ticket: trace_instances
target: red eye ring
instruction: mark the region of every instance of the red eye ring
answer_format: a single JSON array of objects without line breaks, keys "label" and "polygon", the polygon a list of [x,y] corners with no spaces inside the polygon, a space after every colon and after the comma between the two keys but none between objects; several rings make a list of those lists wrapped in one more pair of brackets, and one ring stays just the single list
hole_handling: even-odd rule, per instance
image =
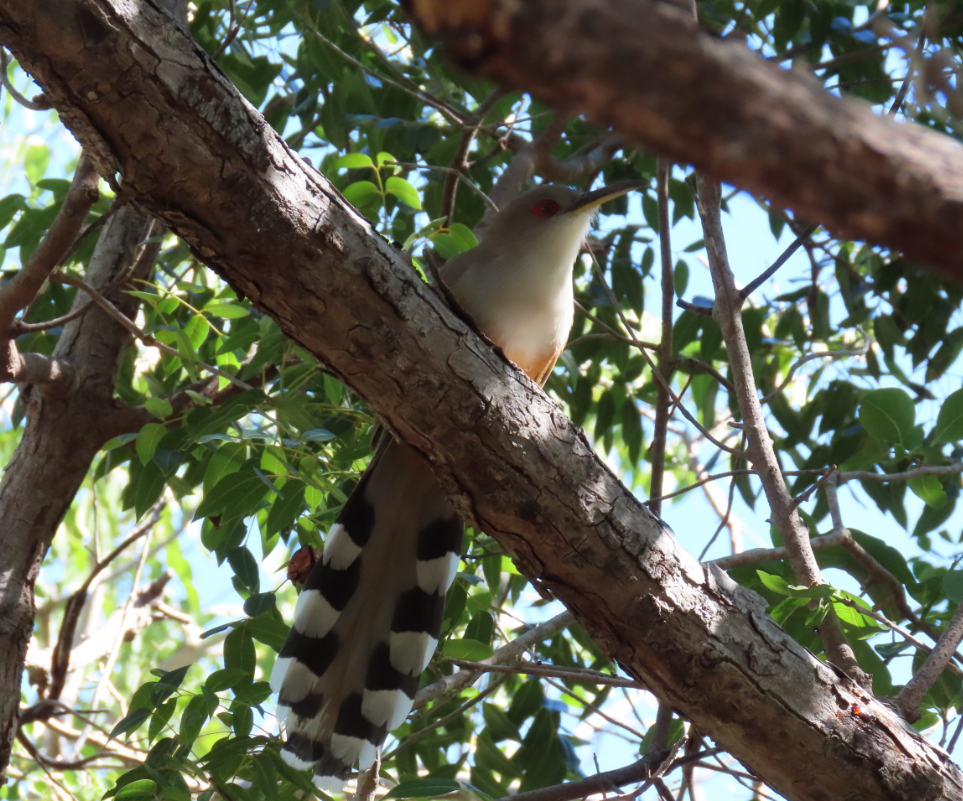
[{"label": "red eye ring", "polygon": [[532,208],[532,213],[537,216],[544,217],[551,217],[556,215],[560,209],[559,203],[550,199],[545,199],[536,202]]}]

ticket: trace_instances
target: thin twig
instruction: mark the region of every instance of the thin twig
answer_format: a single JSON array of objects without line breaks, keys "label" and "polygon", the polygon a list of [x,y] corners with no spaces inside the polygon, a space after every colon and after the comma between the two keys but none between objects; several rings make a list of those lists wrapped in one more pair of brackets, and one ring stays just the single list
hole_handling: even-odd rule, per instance
[{"label": "thin twig", "polygon": [[871,341],[869,336],[861,328],[856,327],[863,338],[862,344],[856,349],[844,349],[833,351],[822,351],[805,355],[794,362],[787,373],[786,378],[774,389],[762,398],[761,404],[767,404],[790,384],[796,372],[803,364],[816,359],[828,359],[832,360],[857,356],[865,356],[869,351]]},{"label": "thin twig", "polygon": [[574,668],[534,662],[522,661],[498,665],[448,658],[449,661],[461,668],[483,672],[544,676],[596,685],[621,687],[646,690],[647,686],[635,680],[584,668]]},{"label": "thin twig", "polygon": [[706,429],[697,420],[685,407],[678,396],[674,393],[647,352],[645,346],[637,339],[622,310],[621,305],[605,278],[597,259],[593,258],[593,262],[596,274],[632,343],[639,351],[645,359],[656,382],[668,395],[684,417],[708,440],[720,449],[737,456],[741,453],[717,439]]},{"label": "thin twig", "polygon": [[667,390],[672,378],[672,312],[675,290],[671,250],[668,184],[672,166],[663,156],[658,159],[656,180],[658,211],[661,270],[662,306],[661,336],[655,369],[659,371],[662,380],[658,382],[654,427],[649,453],[651,463],[650,498],[654,499],[647,505],[655,515],[661,516],[662,509],[661,500],[665,467],[667,432],[670,413],[670,399]]},{"label": "thin twig", "polygon": [[959,604],[952,617],[932,651],[910,680],[897,695],[896,702],[904,717],[911,722],[919,719],[922,699],[939,678],[945,668],[951,665],[951,661],[963,637],[963,604]]},{"label": "thin twig", "polygon": [[777,272],[804,242],[808,239],[818,226],[817,224],[809,224],[783,252],[770,267],[738,292],[739,296],[743,301],[747,298],[760,286]]},{"label": "thin twig", "polygon": [[396,166],[408,169],[415,169],[425,171],[439,172],[451,175],[452,174],[459,180],[463,182],[477,194],[482,198],[490,210],[496,213],[499,209],[487,194],[482,190],[466,175],[457,169],[450,167],[421,164],[411,162],[385,161],[385,165]]},{"label": "thin twig", "polygon": [[[493,665],[500,664],[515,658],[538,643],[565,629],[574,622],[574,616],[567,610],[553,618],[534,627],[495,651],[491,657],[481,661],[480,665]],[[441,696],[461,689],[473,683],[482,675],[479,669],[459,670],[450,676],[445,676],[421,689],[415,697],[413,708],[417,709]]]},{"label": "thin twig", "polygon": [[[747,454],[753,466],[757,470],[772,512],[773,520],[781,534],[788,550],[788,561],[799,583],[807,587],[826,584],[811,548],[808,530],[794,506],[781,472],[759,399],[740,311],[744,300],[736,288],[734,276],[729,266],[720,214],[720,183],[699,173],[697,177],[697,205],[702,222],[710,270],[715,291],[714,318],[719,324],[727,349],[748,444]],[[828,658],[860,683],[868,686],[871,678],[861,670],[851,646],[846,642],[841,623],[830,605],[818,629],[821,642]]]},{"label": "thin twig", "polygon": [[[142,343],[160,350],[165,353],[183,359],[182,354],[176,349],[160,342],[143,331],[99,292],[82,280],[67,274],[63,273],[56,276],[56,280],[66,284],[78,287],[88,294],[97,305]],[[252,386],[233,375],[212,365],[197,360],[192,363],[207,371],[217,375],[245,390],[251,390]]]},{"label": "thin twig", "polygon": [[467,179],[467,171],[470,167],[468,156],[471,146],[488,113],[504,94],[504,90],[496,88],[479,105],[473,114],[465,122],[462,135],[452,161],[451,168],[445,171],[447,175],[443,192],[441,207],[441,215],[450,223],[455,204],[459,179]]},{"label": "thin twig", "polygon": [[152,530],[159,521],[167,501],[162,498],[153,507],[149,516],[134,528],[129,536],[94,566],[84,583],[67,599],[59,634],[51,657],[50,686],[47,695],[47,700],[58,700],[62,691],[66,677],[77,624],[83,607],[86,603],[90,588],[101,572],[113,562],[129,546]]},{"label": "thin twig", "polygon": [[[132,579],[131,590],[122,610],[116,639],[101,670],[101,676],[94,690],[90,704],[92,708],[97,708],[105,686],[113,670],[126,634],[126,620],[136,601],[138,587],[148,555],[152,528],[148,528],[140,558]],[[89,722],[82,731],[78,740],[74,745],[72,750],[74,754],[78,754],[85,744],[91,727]]]},{"label": "thin twig", "polygon": [[9,57],[5,48],[0,48],[0,83],[17,102],[24,107],[34,111],[43,111],[52,109],[52,105],[45,95],[40,95],[33,100],[27,99],[24,95],[14,88],[10,81],[7,73],[9,65]]}]

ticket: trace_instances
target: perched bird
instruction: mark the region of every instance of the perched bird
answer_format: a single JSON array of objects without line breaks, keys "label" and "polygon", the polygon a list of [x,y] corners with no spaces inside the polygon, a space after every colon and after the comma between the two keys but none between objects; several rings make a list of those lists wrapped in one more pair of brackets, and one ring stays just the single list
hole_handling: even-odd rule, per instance
[{"label": "perched bird", "polygon": [[[460,558],[463,526],[423,458],[411,447],[390,439],[381,446],[326,538],[322,559],[314,566],[298,598],[291,631],[271,675],[271,688],[278,693],[278,719],[286,721],[287,738],[281,756],[299,770],[313,767],[319,788],[338,791],[357,760],[363,770],[371,765],[388,732],[401,725],[410,711],[420,677],[436,649],[447,591],[454,579]],[[492,217],[480,245],[449,260],[439,274],[454,299],[504,355],[541,385],[545,383],[566,343],[574,315],[573,267],[594,215],[602,203],[642,185],[638,182],[626,182],[585,193],[561,185],[542,185],[517,197]]]}]

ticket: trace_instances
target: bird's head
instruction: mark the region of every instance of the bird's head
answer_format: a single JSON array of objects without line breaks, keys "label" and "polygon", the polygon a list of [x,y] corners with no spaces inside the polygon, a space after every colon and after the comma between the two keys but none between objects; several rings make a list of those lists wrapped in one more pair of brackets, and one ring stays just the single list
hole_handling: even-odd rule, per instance
[{"label": "bird's head", "polygon": [[543,184],[518,196],[492,217],[483,237],[488,242],[506,243],[511,247],[537,246],[551,240],[554,244],[553,251],[560,246],[567,250],[581,246],[592,220],[602,204],[635,189],[648,186],[644,181],[627,181],[585,192],[557,184]]}]

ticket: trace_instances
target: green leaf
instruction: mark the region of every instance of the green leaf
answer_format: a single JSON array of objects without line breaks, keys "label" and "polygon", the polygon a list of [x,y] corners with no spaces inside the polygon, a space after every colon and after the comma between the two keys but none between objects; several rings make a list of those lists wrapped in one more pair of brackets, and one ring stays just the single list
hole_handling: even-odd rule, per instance
[{"label": "green leaf", "polygon": [[151,703],[158,704],[165,700],[179,688],[187,672],[191,666],[187,665],[175,670],[163,672],[163,674],[158,682],[154,683],[151,694]]},{"label": "green leaf", "polygon": [[224,301],[210,303],[204,310],[206,314],[228,319],[238,319],[249,316],[250,310],[234,302]]},{"label": "green leaf", "polygon": [[788,584],[783,578],[777,575],[772,575],[760,570],[755,571],[763,585],[774,592],[791,597],[792,593]]},{"label": "green leaf", "polygon": [[277,652],[281,650],[291,628],[283,620],[278,610],[275,609],[244,622],[244,628],[254,639],[267,645]]},{"label": "green leaf", "polygon": [[357,207],[363,206],[376,198],[380,198],[381,193],[376,185],[369,181],[360,181],[351,184],[344,189],[342,194],[348,202]]},{"label": "green leaf", "polygon": [[478,241],[471,229],[461,223],[454,223],[447,229],[452,238],[459,247],[461,253],[478,246]]},{"label": "green leaf", "polygon": [[367,154],[359,153],[350,153],[340,156],[335,163],[336,169],[358,169],[375,166],[372,160]]},{"label": "green leaf", "polygon": [[424,778],[399,783],[386,794],[385,798],[431,798],[445,795],[462,790],[462,784],[454,779]]},{"label": "green leaf", "polygon": [[903,445],[912,435],[915,419],[915,407],[909,395],[902,388],[884,388],[866,392],[861,397],[859,409],[859,419],[865,430],[872,436],[885,441]]},{"label": "green leaf", "polygon": [[498,705],[491,703],[483,703],[483,717],[492,737],[493,741],[497,742],[506,739],[521,741],[521,736],[518,727]]},{"label": "green leaf", "polygon": [[450,640],[445,643],[442,649],[442,653],[446,656],[456,659],[468,661],[479,661],[491,657],[494,652],[490,646],[475,640],[465,639],[458,640]]},{"label": "green leaf", "polygon": [[153,781],[148,779],[144,779],[129,783],[120,789],[113,797],[119,801],[151,801],[162,797],[159,793],[158,785]]},{"label": "green leaf", "polygon": [[950,394],[943,402],[938,415],[937,423],[933,430],[934,444],[940,444],[948,442],[955,442],[963,438],[963,388]]},{"label": "green leaf", "polygon": [[789,585],[788,587],[791,597],[805,599],[818,599],[827,598],[833,595],[835,591],[831,585],[825,584],[817,584],[810,587],[806,587],[799,585]]},{"label": "green leaf", "polygon": [[227,559],[235,575],[250,592],[257,593],[259,588],[259,570],[257,561],[246,547],[240,547],[234,549],[227,554]]},{"label": "green leaf", "polygon": [[205,681],[205,686],[212,692],[220,692],[226,689],[231,689],[250,686],[251,673],[243,668],[224,668],[211,673]]},{"label": "green leaf", "polygon": [[137,437],[135,446],[142,465],[146,465],[151,459],[155,451],[158,444],[167,433],[167,428],[163,425],[159,423],[148,423],[142,428]]},{"label": "green leaf", "polygon": [[256,656],[252,636],[246,629],[238,627],[228,634],[224,642],[224,660],[225,668],[232,668],[245,671],[247,675],[253,678],[256,664]]},{"label": "green leaf", "polygon": [[169,722],[176,707],[177,699],[172,697],[169,701],[159,706],[152,716],[150,722],[148,729],[148,740],[153,741],[162,732]]},{"label": "green leaf", "polygon": [[258,506],[260,501],[269,490],[257,473],[242,471],[229,474],[220,479],[210,491],[206,492],[203,500],[195,512],[195,519],[211,516],[224,515],[229,519],[249,516]]},{"label": "green leaf", "polygon": [[165,398],[157,398],[151,397],[146,400],[144,404],[147,411],[158,419],[163,420],[171,416],[173,412],[173,408],[169,400]]},{"label": "green leaf", "polygon": [[922,499],[927,505],[935,509],[939,509],[947,503],[948,499],[941,482],[936,476],[930,475],[923,475],[908,479],[907,483],[912,492]]},{"label": "green leaf", "polygon": [[414,186],[404,179],[396,176],[389,176],[386,182],[386,189],[388,193],[396,197],[411,208],[418,210],[422,209],[420,197]]},{"label": "green leaf", "polygon": [[274,592],[267,592],[265,593],[257,593],[246,599],[243,606],[245,614],[253,618],[276,607],[276,597]]},{"label": "green leaf", "polygon": [[289,482],[284,487],[272,505],[265,524],[265,535],[269,537],[292,526],[297,517],[308,507],[305,501],[305,485],[300,482]]},{"label": "green leaf", "polygon": [[127,715],[118,722],[111,731],[109,735],[109,739],[113,739],[122,734],[128,734],[134,731],[138,728],[150,717],[152,713],[151,709],[144,707],[139,707],[129,711]]}]

